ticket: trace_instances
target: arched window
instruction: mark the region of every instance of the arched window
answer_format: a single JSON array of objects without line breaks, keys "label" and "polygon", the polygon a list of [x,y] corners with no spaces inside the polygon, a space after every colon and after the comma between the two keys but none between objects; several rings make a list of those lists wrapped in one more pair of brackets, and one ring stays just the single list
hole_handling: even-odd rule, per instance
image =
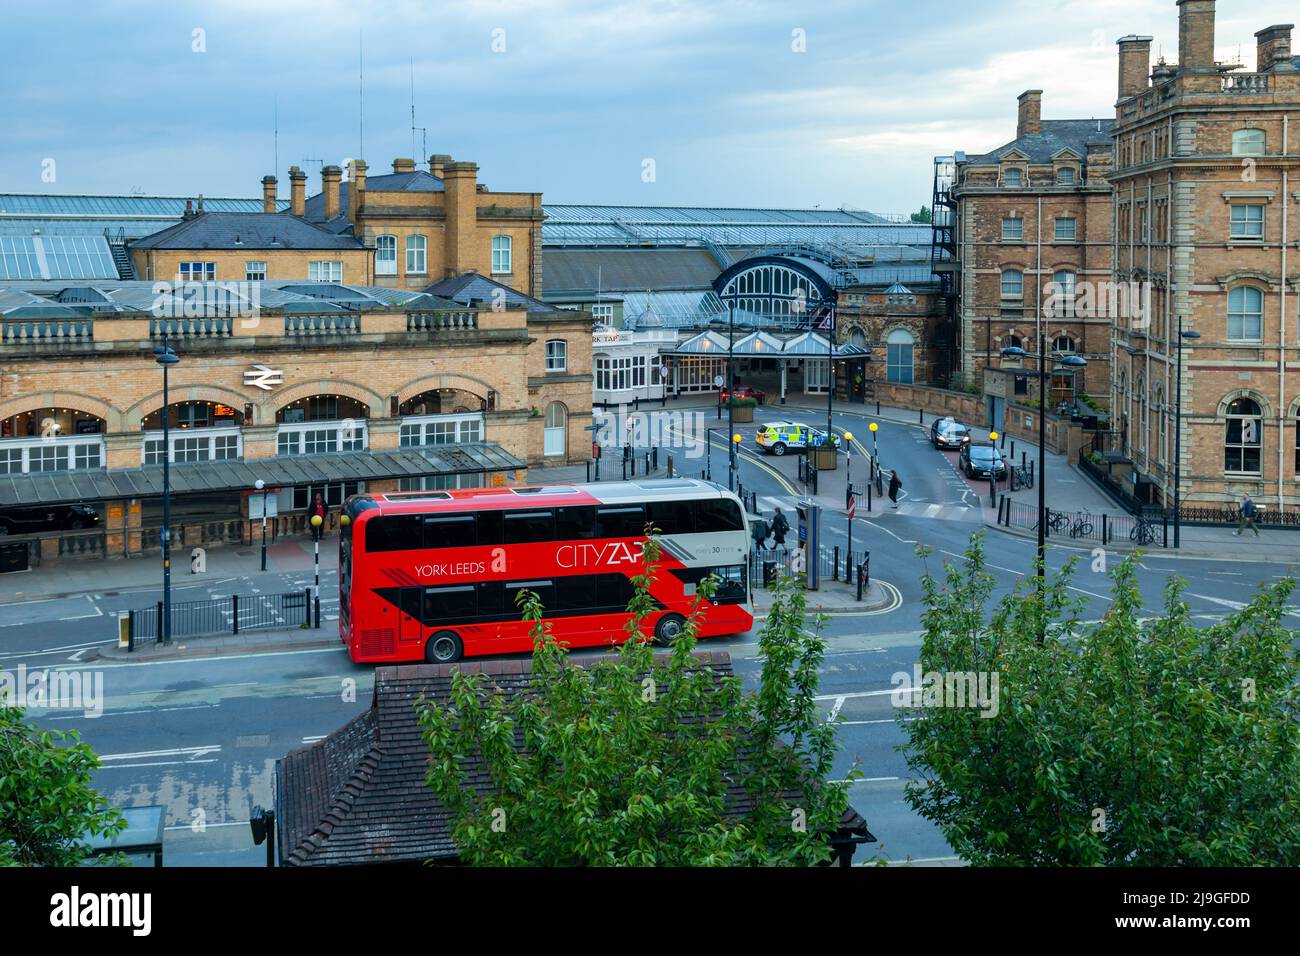
[{"label": "arched window", "polygon": [[851,329],[848,339],[848,344],[859,347],[866,348],[866,338],[864,332],[860,329]]},{"label": "arched window", "polygon": [[567,370],[567,341],[560,339],[554,339],[546,341],[546,372],[563,372]]},{"label": "arched window", "polygon": [[1224,468],[1225,472],[1256,474],[1261,473],[1262,435],[1262,418],[1259,405],[1253,399],[1242,397],[1233,400],[1227,409],[1224,449]]},{"label": "arched window", "polygon": [[406,240],[406,274],[427,274],[427,239],[422,235],[409,235]]},{"label": "arched window", "polygon": [[1228,298],[1228,340],[1233,341],[1260,341],[1262,334],[1263,292],[1251,286],[1240,286],[1229,291]]},{"label": "arched window", "polygon": [[1003,348],[1023,348],[1023,340],[1017,335],[1011,334],[1004,337],[1002,345]]},{"label": "arched window", "polygon": [[1001,273],[1001,298],[1006,299],[1014,299],[1019,300],[1023,298],[1023,272],[1014,270],[1006,270]]},{"label": "arched window", "polygon": [[1232,141],[1232,154],[1239,156],[1261,156],[1265,154],[1265,132],[1261,129],[1243,129],[1234,131]]},{"label": "arched window", "polygon": [[491,248],[491,270],[493,274],[510,274],[512,270],[512,237],[504,235],[492,237]]},{"label": "arched window", "polygon": [[1056,181],[1057,185],[1071,186],[1075,185],[1075,170],[1071,167],[1060,167],[1056,173]]},{"label": "arched window", "polygon": [[546,407],[544,429],[544,455],[549,457],[554,456],[564,456],[567,445],[566,433],[567,417],[567,410],[561,402],[552,402]]},{"label": "arched window", "polygon": [[397,275],[397,238],[392,235],[381,235],[376,238],[375,271],[376,275]]},{"label": "arched window", "polygon": [[913,361],[914,339],[911,333],[904,329],[894,329],[887,335],[887,381],[908,384],[912,384],[914,366]]},{"label": "arched window", "polygon": [[1059,353],[1070,354],[1075,353],[1075,342],[1073,338],[1068,335],[1059,335],[1053,341],[1053,350]]}]

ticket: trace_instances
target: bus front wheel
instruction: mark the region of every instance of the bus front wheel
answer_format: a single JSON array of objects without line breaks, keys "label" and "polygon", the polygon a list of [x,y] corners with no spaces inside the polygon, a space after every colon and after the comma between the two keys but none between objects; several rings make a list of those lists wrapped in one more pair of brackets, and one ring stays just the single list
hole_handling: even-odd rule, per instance
[{"label": "bus front wheel", "polygon": [[425,651],[425,658],[427,662],[435,664],[453,663],[460,660],[463,654],[463,642],[453,631],[444,630],[436,633],[427,640]]},{"label": "bus front wheel", "polygon": [[656,643],[662,646],[670,646],[684,633],[686,621],[682,614],[670,613],[663,616],[655,626],[654,634]]}]

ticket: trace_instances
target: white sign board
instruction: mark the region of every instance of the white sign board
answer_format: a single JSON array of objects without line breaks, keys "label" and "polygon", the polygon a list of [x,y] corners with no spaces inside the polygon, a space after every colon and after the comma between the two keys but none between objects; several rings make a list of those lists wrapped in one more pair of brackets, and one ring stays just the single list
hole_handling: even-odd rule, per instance
[{"label": "white sign board", "polygon": [[720,374],[714,377],[713,383],[717,388],[721,388],[723,384],[724,380]]},{"label": "white sign board", "polygon": [[274,518],[278,516],[278,494],[273,492],[265,494],[257,493],[249,495],[249,520],[261,520],[263,516],[263,501],[266,505],[266,518]]}]

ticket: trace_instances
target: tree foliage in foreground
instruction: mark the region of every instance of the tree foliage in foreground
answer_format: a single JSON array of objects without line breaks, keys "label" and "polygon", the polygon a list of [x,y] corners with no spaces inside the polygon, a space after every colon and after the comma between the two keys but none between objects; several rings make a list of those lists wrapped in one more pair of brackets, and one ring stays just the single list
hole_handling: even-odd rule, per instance
[{"label": "tree foliage in foreground", "polygon": [[[420,701],[420,722],[432,756],[427,781],[454,820],[453,836],[464,862],[477,865],[575,866],[807,865],[829,859],[828,835],[835,833],[846,805],[847,782],[828,782],[836,749],[834,727],[818,714],[814,700],[824,648],[820,620],[809,629],[804,595],[787,582],[777,588],[774,606],[759,634],[763,673],[757,693],[744,692],[740,678],[719,676],[694,659],[701,604],[714,594],[714,579],[704,581],[684,632],[666,653],[656,654],[642,626],[655,607],[647,589],[656,572],[659,544],[651,537],[629,607],[628,639],[606,659],[575,667],[544,621],[536,594],[521,595],[525,620],[532,621],[534,694],[513,704],[494,692],[485,675],[455,673],[449,702]],[[492,783],[487,795],[475,788],[466,773],[474,762]],[[728,789],[750,795],[748,813],[731,813]]]},{"label": "tree foliage in foreground", "polygon": [[90,746],[79,742],[78,733],[38,729],[24,721],[22,709],[6,706],[0,699],[0,866],[79,866],[88,855],[86,836],[115,834],[125,828],[125,819],[91,787],[92,774],[101,764]]},{"label": "tree foliage in foreground", "polygon": [[[1100,622],[1081,621],[1082,602],[1068,596],[1074,563],[1049,579],[1040,599],[1032,576],[995,604],[980,537],[975,535],[962,563],[948,565],[943,583],[925,576],[924,641],[920,657],[923,672],[997,671],[1000,691],[996,717],[981,717],[979,709],[933,706],[902,712],[921,719],[903,723],[909,764],[917,780],[907,791],[910,805],[941,828],[953,849],[971,864],[1196,866],[1293,865],[1300,863],[1300,671],[1286,603],[1295,582],[1286,580],[1241,598],[1246,607],[1209,626],[1197,626],[1183,597],[1185,582],[1173,579],[1165,589],[1163,611],[1151,617],[1136,585],[1137,554],[1124,561],[1111,575],[1113,603]],[[1046,620],[1046,639],[1039,643],[1040,627]]]}]

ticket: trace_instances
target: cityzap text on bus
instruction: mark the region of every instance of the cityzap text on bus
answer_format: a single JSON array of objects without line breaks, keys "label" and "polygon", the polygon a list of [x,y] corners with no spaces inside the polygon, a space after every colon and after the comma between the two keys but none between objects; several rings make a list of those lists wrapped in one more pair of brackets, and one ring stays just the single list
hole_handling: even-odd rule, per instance
[{"label": "cityzap text on bus", "polygon": [[649,593],[656,608],[643,625],[658,643],[669,644],[680,635],[696,601],[698,585],[712,574],[719,582],[711,601],[701,601],[700,638],[741,633],[752,628],[747,561],[749,544],[744,514],[737,496],[710,482],[678,479],[557,486],[419,492],[353,496],[344,503],[340,542],[340,635],[355,662],[452,661],[468,656],[532,651],[533,639],[516,599],[522,589],[537,593],[556,640],[570,647],[611,645],[626,640],[627,605],[634,592],[632,578],[643,573],[647,528],[658,531],[662,547]]}]

